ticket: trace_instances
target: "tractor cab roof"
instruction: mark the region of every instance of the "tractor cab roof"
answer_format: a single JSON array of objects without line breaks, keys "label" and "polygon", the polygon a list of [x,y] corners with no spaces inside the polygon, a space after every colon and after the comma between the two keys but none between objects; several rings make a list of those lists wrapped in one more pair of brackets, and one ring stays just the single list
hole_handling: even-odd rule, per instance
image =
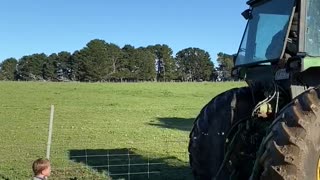
[{"label": "tractor cab roof", "polygon": [[268,0],[250,0],[246,2],[248,3],[247,4],[250,6],[252,6],[258,3],[260,3]]}]

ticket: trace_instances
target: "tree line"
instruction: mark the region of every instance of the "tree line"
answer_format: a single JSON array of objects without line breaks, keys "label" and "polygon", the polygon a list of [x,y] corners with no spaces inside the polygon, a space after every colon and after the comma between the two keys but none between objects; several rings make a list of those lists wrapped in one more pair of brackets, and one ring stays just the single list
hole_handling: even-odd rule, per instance
[{"label": "tree line", "polygon": [[215,67],[208,52],[198,48],[187,48],[180,51],[174,56],[171,48],[167,45],[160,45],[160,44],[144,47],[136,48],[130,45],[126,45],[121,48],[115,44],[107,42],[103,40],[95,39],[87,43],[85,47],[72,53],[65,51],[48,55],[42,53],[23,56],[21,59],[10,58],[6,59],[0,64],[0,80],[21,81],[70,81],[93,82],[116,81],[114,82],[131,81],[129,82],[138,81],[210,81],[222,79],[230,79],[230,72],[233,65],[232,60],[232,56],[224,53],[219,53],[217,61],[219,64]]}]

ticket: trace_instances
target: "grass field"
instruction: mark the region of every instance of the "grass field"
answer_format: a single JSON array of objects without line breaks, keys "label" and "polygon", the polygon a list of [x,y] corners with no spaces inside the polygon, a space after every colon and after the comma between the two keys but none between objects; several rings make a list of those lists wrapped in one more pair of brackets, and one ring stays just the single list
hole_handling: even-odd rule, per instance
[{"label": "grass field", "polygon": [[[188,163],[187,145],[189,132],[192,126],[193,119],[205,104],[215,96],[228,89],[246,85],[242,83],[150,83],[112,84],[58,83],[18,82],[0,82],[0,179],[27,179],[31,177],[31,162],[39,157],[45,156],[47,139],[48,123],[51,103],[55,105],[55,111],[51,157],[53,173],[50,179],[105,179],[110,172],[113,179],[148,179],[192,179]],[[151,172],[151,174],[138,174],[141,172]]]}]

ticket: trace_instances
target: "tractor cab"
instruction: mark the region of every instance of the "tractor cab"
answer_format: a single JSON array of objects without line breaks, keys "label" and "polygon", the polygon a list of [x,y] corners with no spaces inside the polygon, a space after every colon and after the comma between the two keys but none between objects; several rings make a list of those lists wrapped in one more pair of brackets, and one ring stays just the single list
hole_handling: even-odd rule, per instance
[{"label": "tractor cab", "polygon": [[[263,76],[273,80],[283,79],[292,77],[293,73],[300,73],[303,77],[308,85],[313,86],[320,83],[310,79],[317,71],[320,66],[320,1],[316,0],[252,0],[247,2],[250,8],[241,13],[248,21],[238,52],[234,59],[235,69],[232,74],[243,78],[259,80],[261,76],[257,76],[256,72],[266,72]],[[284,68],[286,71],[284,74]]]}]

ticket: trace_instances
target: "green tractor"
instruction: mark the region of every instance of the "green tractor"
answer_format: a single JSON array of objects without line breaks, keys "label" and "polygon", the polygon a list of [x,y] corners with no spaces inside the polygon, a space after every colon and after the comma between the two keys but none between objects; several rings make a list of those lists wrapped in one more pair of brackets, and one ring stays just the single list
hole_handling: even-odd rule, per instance
[{"label": "green tractor", "polygon": [[195,121],[190,136],[189,146],[190,164],[195,179],[204,180],[246,179],[255,180],[259,179],[266,180],[320,180],[320,50],[320,0],[252,0],[247,2],[250,8],[241,13],[248,21],[238,52],[234,59],[235,67],[232,71],[232,75],[246,80],[248,87],[237,88],[229,90],[213,98],[201,111]]}]

